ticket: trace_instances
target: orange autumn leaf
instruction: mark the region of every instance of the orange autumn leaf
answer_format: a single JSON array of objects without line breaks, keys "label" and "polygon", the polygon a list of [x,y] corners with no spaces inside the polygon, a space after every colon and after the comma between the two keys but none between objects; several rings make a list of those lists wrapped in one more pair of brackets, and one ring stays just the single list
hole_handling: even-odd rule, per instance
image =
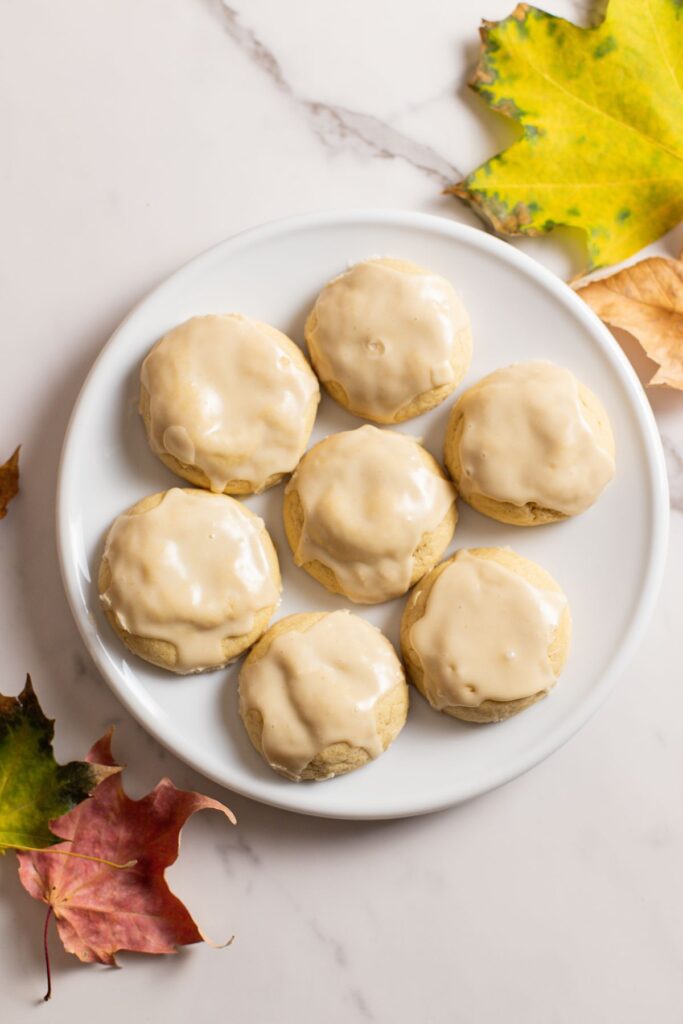
[{"label": "orange autumn leaf", "polygon": [[10,502],[17,494],[19,490],[19,459],[20,447],[17,447],[9,460],[0,466],[0,519],[4,518],[7,513],[8,506]]},{"label": "orange autumn leaf", "polygon": [[578,295],[587,302],[602,320],[614,327],[626,330],[636,338],[648,356],[658,364],[659,368],[648,384],[683,389],[683,261],[652,256],[610,276],[577,288]]},{"label": "orange autumn leaf", "polygon": [[[171,892],[164,878],[165,869],[177,860],[180,832],[190,815],[202,809],[218,810],[234,824],[235,817],[225,805],[209,797],[177,789],[170,780],[164,779],[142,800],[131,800],[123,790],[120,773],[105,779],[86,802],[50,824],[54,833],[69,842],[68,849],[75,854],[117,862],[134,862],[125,868],[75,857],[56,857],[37,852],[19,854],[21,882],[30,895],[48,904],[48,918],[53,912],[64,948],[83,961],[115,965],[115,952],[122,950],[159,954],[176,952],[176,947],[205,940],[185,905]],[[94,746],[86,759],[90,762],[116,766],[111,750],[111,731]]]}]

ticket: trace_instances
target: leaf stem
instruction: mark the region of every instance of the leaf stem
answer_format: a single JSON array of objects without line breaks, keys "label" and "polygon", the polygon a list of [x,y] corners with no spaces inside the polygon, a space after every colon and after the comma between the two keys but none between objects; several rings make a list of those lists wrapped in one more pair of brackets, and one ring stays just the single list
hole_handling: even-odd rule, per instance
[{"label": "leaf stem", "polygon": [[43,1000],[46,1002],[50,1000],[52,992],[51,970],[48,943],[48,927],[53,911],[52,905],[48,905],[48,907],[44,925],[43,942],[44,955],[47,980],[47,990]]},{"label": "leaf stem", "polygon": [[102,864],[118,870],[123,870],[131,868],[137,864],[137,860],[133,859],[124,863],[117,863],[104,858],[61,849],[57,849],[53,847],[37,848],[27,846],[13,847],[17,852],[30,852],[53,855],[58,855],[77,858]]}]

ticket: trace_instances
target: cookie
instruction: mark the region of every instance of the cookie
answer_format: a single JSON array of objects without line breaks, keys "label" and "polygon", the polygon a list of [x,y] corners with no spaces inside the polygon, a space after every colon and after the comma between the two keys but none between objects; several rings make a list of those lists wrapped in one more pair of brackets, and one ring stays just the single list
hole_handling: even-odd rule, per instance
[{"label": "cookie", "polygon": [[533,526],[554,522],[583,512],[594,503],[615,472],[615,444],[608,416],[598,398],[567,370],[544,360],[516,364],[493,372],[463,393],[452,409],[445,436],[444,461],[462,498],[478,511],[501,522],[522,526]]},{"label": "cookie", "polygon": [[285,530],[296,563],[331,592],[342,594],[357,603],[372,604],[389,600],[402,594],[434,565],[452,537],[457,518],[454,488],[431,455],[412,437],[367,425],[352,431],[342,432],[324,439],[307,452],[286,487],[284,505]]},{"label": "cookie", "polygon": [[141,366],[140,410],[152,451],[177,475],[197,486],[231,494],[260,492],[276,483],[295,468],[309,440],[320,397],[319,385],[303,353],[290,339],[270,325],[235,314],[194,317],[167,333],[152,349]]},{"label": "cookie", "polygon": [[346,610],[329,613],[315,612],[292,615],[277,622],[254,647],[242,666],[239,683],[240,714],[252,743],[271,768],[291,780],[325,780],[360,768],[383,753],[404,726],[408,708],[408,689],[402,667],[392,645],[375,626]]},{"label": "cookie", "polygon": [[418,416],[442,402],[462,380],[471,360],[472,345],[469,315],[449,281],[410,262],[380,258],[356,264],[326,285],[320,293],[306,323],[305,337],[313,367],[328,393],[348,411],[377,423],[392,424]]},{"label": "cookie", "polygon": [[107,536],[98,579],[100,601],[109,623],[131,652],[153,664],[180,674],[218,668],[233,660],[261,637],[279,601],[281,586],[279,565],[273,544],[262,520],[233,498],[200,490],[174,489],[145,498],[115,520]]},{"label": "cookie", "polygon": [[463,720],[480,723],[497,722],[518,713],[544,697],[557,681],[567,657],[571,635],[571,620],[566,596],[551,575],[535,563],[504,547],[463,549],[433,569],[412,592],[406,604],[401,624],[401,649],[410,679],[434,709]]}]

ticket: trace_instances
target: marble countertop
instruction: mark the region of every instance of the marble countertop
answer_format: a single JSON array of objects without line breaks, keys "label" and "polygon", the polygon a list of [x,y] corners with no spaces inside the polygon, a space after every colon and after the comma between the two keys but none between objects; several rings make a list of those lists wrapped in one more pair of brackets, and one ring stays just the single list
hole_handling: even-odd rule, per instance
[{"label": "marble countertop", "polygon": [[[574,740],[527,776],[467,805],[420,819],[372,824],[314,820],[270,809],[215,788],[168,754],[125,713],[90,664],[67,608],[58,571],[53,524],[58,457],[69,413],[90,363],[126,311],[178,264],[239,229],[283,215],[332,207],[396,206],[478,223],[441,189],[505,143],[511,132],[463,87],[477,51],[477,23],[509,14],[513,0],[477,0],[471,3],[305,0],[68,0],[13,0],[0,6],[2,113],[0,291],[3,297],[3,399],[0,403],[0,456],[22,443],[22,492],[0,527],[2,692],[17,693],[29,669],[47,712],[58,718],[56,749],[61,760],[81,756],[112,721],[131,795],[142,795],[165,773],[178,785],[227,799],[240,820],[235,830],[208,813],[190,822],[170,882],[210,935],[237,939],[226,951],[193,946],[170,958],[121,955],[122,970],[82,966],[51,939],[55,992],[52,1002],[37,1009],[44,987],[41,943],[43,908],[21,891],[12,854],[0,861],[0,1007],[7,1022],[89,1020],[269,1024],[390,1022],[394,1024],[570,1024],[680,1022],[683,949],[680,784],[683,773],[683,690],[680,685],[683,536],[683,406],[677,394],[651,393],[669,464],[673,512],[669,566],[655,619],[614,696]],[[579,268],[576,241],[559,235],[522,246],[565,278]],[[546,8],[584,22],[595,3],[552,0]],[[680,228],[655,247],[674,255],[683,241]]]}]

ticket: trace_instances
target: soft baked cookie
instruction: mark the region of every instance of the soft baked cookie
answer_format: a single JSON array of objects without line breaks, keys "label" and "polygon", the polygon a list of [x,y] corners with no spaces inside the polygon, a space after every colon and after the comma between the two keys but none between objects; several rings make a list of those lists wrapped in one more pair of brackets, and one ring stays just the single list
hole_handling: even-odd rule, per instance
[{"label": "soft baked cookie", "polygon": [[401,625],[401,650],[411,681],[435,709],[463,720],[481,723],[496,722],[512,716],[544,697],[556,682],[567,657],[571,635],[571,620],[566,596],[551,575],[535,563],[506,548],[465,548],[433,569],[416,587],[406,603]]},{"label": "soft baked cookie", "polygon": [[445,436],[444,461],[463,499],[480,512],[502,522],[524,527],[552,522],[583,512],[595,501],[615,473],[614,440],[608,416],[598,398],[565,369],[541,360],[515,364],[491,373],[462,394],[452,409]]},{"label": "soft baked cookie", "polygon": [[457,518],[454,488],[431,455],[412,437],[367,425],[355,430],[339,433],[322,440],[306,453],[286,487],[284,505],[285,530],[296,563],[333,593],[341,593],[357,603],[374,604],[400,596],[433,566],[451,539]]},{"label": "soft baked cookie", "polygon": [[270,325],[236,314],[197,316],[171,330],[152,349],[141,366],[140,408],[151,448],[170,469],[193,484],[219,492],[243,494],[265,490],[295,468],[308,442],[320,397],[318,382],[302,352],[290,339]]},{"label": "soft baked cookie", "polygon": [[328,283],[320,293],[304,327],[306,342],[315,371],[329,394],[351,413],[378,423],[397,423],[422,414],[442,402],[462,380],[470,363],[472,347],[469,315],[448,280],[407,261],[379,258],[359,263]]},{"label": "soft baked cookie", "polygon": [[404,726],[408,708],[408,689],[401,664],[390,642],[375,626],[346,610],[329,613],[316,612],[291,615],[275,623],[251,651],[241,670],[239,682],[240,714],[252,743],[271,768],[292,780],[323,780],[355,770],[383,753]]},{"label": "soft baked cookie", "polygon": [[201,490],[173,489],[144,498],[114,521],[108,533],[99,572],[98,586],[103,610],[114,630],[133,653],[160,667],[182,674],[217,668],[233,660],[261,636],[280,599],[281,582],[277,555],[263,521],[234,498]]}]

